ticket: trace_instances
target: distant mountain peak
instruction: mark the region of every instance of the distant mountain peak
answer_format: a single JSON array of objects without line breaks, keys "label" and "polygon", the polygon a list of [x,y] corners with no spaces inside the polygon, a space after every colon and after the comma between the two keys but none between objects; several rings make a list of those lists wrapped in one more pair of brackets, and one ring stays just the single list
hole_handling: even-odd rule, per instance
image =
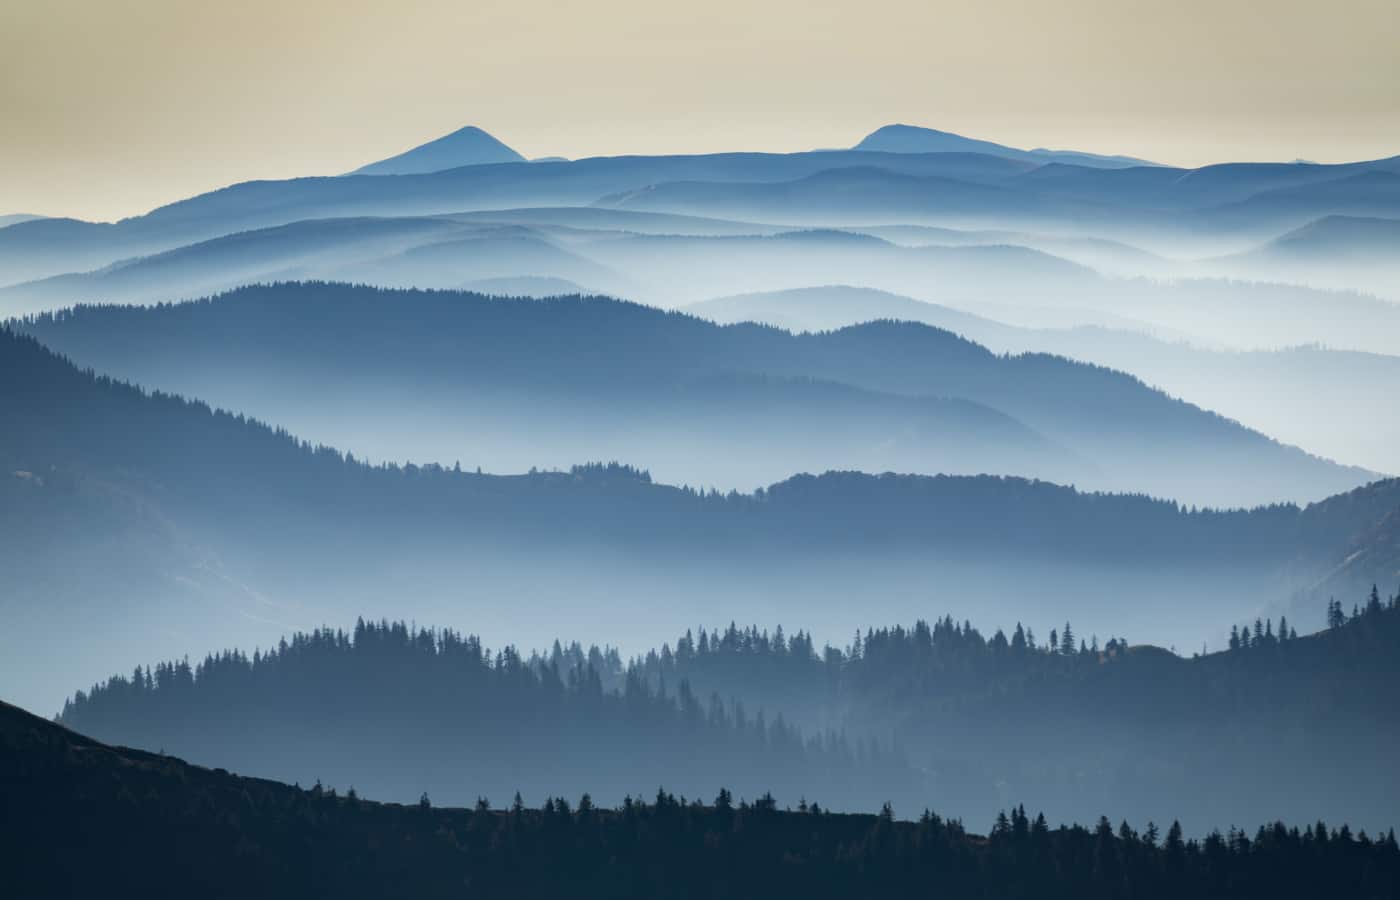
[{"label": "distant mountain peak", "polygon": [[446,135],[413,148],[400,154],[369,164],[348,174],[355,175],[386,175],[423,174],[465,166],[498,163],[524,162],[526,158],[479,127],[468,125]]},{"label": "distant mountain peak", "polygon": [[1035,162],[1047,163],[1057,161],[1075,165],[1105,168],[1159,165],[1153,162],[1126,156],[1110,156],[1071,150],[1054,150],[1043,148],[1024,150],[988,141],[970,138],[951,132],[900,123],[880,127],[860,141],[853,149],[857,150],[893,153],[937,153],[950,152],[977,153]]}]

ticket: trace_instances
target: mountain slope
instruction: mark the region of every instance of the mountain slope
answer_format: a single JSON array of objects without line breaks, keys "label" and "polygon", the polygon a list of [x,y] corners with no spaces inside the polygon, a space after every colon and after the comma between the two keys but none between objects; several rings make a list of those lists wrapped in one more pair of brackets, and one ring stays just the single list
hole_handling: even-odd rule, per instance
[{"label": "mountain slope", "polygon": [[1334,216],[1328,216],[1274,239],[1266,248],[1266,252],[1288,254],[1305,260],[1320,256],[1359,255],[1369,260],[1378,258],[1392,260],[1400,249],[1400,220]]},{"label": "mountain slope", "polygon": [[1002,329],[1008,334],[1016,332],[1016,328],[965,312],[881,290],[843,285],[825,286],[719,297],[687,305],[684,312],[722,324],[751,322],[770,325],[792,331],[833,331],[861,323],[882,320],[919,322],[954,333],[988,347]]},{"label": "mountain slope", "polygon": [[1178,828],[1162,847],[1128,831],[1119,839],[1106,819],[1095,833],[1080,827],[1053,830],[1020,814],[988,840],[967,833],[960,824],[929,815],[917,823],[816,811],[784,812],[768,797],[720,807],[682,801],[664,790],[616,811],[552,800],[545,810],[448,809],[375,803],[317,788],[307,790],[193,766],[175,758],[100,744],[6,704],[0,704],[0,775],[13,802],[0,809],[0,837],[12,854],[8,883],[26,897],[72,897],[115,893],[215,897],[461,897],[464,888],[494,896],[600,896],[657,900],[795,895],[829,898],[910,894],[933,882],[957,897],[1005,897],[1033,889],[1050,899],[1091,896],[1110,900],[1210,895],[1223,882],[1240,900],[1293,900],[1336,892],[1363,900],[1394,896],[1400,875],[1393,840],[1360,844],[1350,832],[1264,830],[1260,842],[1183,842]]},{"label": "mountain slope", "polygon": [[[92,269],[135,255],[147,254],[222,235],[314,218],[369,216],[417,216],[535,206],[587,206],[602,197],[634,194],[653,186],[681,183],[796,182],[830,169],[875,168],[900,176],[941,179],[1000,190],[977,197],[964,186],[962,217],[1012,229],[1054,231],[1147,242],[1144,246],[1173,248],[1182,243],[1203,248],[1197,255],[1223,252],[1219,242],[1268,237],[1329,212],[1379,216],[1366,195],[1385,191],[1365,180],[1395,175],[1394,159],[1335,165],[1230,164],[1187,170],[1148,166],[1103,168],[968,152],[906,153],[847,150],[783,154],[732,153],[688,156],[616,157],[540,163],[473,165],[397,177],[346,176],[246,182],[189,198],[110,225],[59,220],[20,223],[0,230],[0,285]],[[931,218],[948,214],[932,195],[917,203],[899,198],[897,183],[882,190],[894,205],[883,217],[859,224],[889,223],[914,211]],[[1281,188],[1316,188],[1305,220],[1277,198],[1252,203],[1255,194]],[[873,184],[854,184],[853,191],[878,190]]]},{"label": "mountain slope", "polygon": [[1400,218],[1400,172],[1364,168],[1359,171],[1344,170],[1331,179],[1298,185],[1283,186],[1259,192],[1239,201],[1203,210],[1201,216],[1209,222],[1230,224],[1267,221],[1278,227],[1302,227],[1310,221],[1329,216]]},{"label": "mountain slope", "polygon": [[[1180,656],[1144,642],[1153,637],[1139,633],[1130,644],[1084,620],[1029,634],[1019,625],[985,633],[948,617],[907,627],[867,629],[857,646],[813,648],[791,621],[787,634],[729,627],[679,638],[671,651],[638,656],[629,672],[643,671],[649,684],[686,682],[702,693],[717,692],[805,727],[838,728],[848,734],[898,734],[905,758],[917,769],[932,773],[928,802],[963,816],[1007,793],[1023,797],[1057,817],[1085,817],[1112,801],[1136,820],[1179,816],[1194,832],[1240,818],[1362,815],[1383,828],[1400,818],[1390,748],[1400,733],[1400,714],[1388,695],[1354,690],[1359,683],[1389,684],[1400,674],[1400,605],[1376,591],[1361,601],[1357,615],[1308,636],[1325,622],[1321,605],[1244,628],[1213,644],[1219,651]],[[1345,757],[1350,765],[1293,778],[1317,759]]]},{"label": "mountain slope", "polygon": [[[801,619],[820,636],[843,637],[870,618],[910,621],[925,612],[931,595],[953,613],[1032,622],[1043,632],[1065,616],[1092,620],[1111,633],[1150,633],[1189,647],[1210,636],[1201,624],[1247,614],[1299,591],[1345,593],[1395,570],[1391,543],[1377,539],[1400,506],[1393,480],[1305,509],[1283,505],[1244,512],[1200,512],[1139,496],[1091,494],[1019,478],[878,476],[844,473],[796,477],[752,494],[701,492],[662,485],[631,469],[598,466],[517,476],[490,476],[434,466],[371,466],[250,421],[176,398],[155,396],[81,372],[29,340],[3,332],[0,340],[0,511],[0,561],[8,585],[0,600],[0,679],[25,703],[54,709],[75,681],[86,684],[139,660],[201,654],[216,646],[269,647],[288,631],[351,621],[367,611],[473,629],[494,643],[546,644],[560,633],[633,647],[653,645],[701,607],[717,618]],[[412,404],[415,394],[398,390],[398,403]]]},{"label": "mountain slope", "polygon": [[[359,620],[351,632],[326,630],[290,635],[256,659],[237,651],[209,655],[199,664],[161,663],[144,676],[111,679],[64,707],[63,724],[110,742],[171,752],[192,760],[285,781],[354,787],[367,796],[410,803],[427,791],[440,804],[467,805],[483,797],[504,808],[517,791],[532,799],[564,794],[587,782],[595,802],[614,806],[661,783],[690,797],[709,792],[717,782],[750,797],[772,790],[786,796],[817,790],[831,809],[862,809],[885,791],[909,792],[915,775],[894,758],[869,766],[863,745],[834,734],[803,734],[777,717],[748,712],[724,698],[693,694],[678,683],[664,692],[620,675],[622,664],[616,650],[562,650],[546,658],[507,647],[488,651],[477,636]],[[176,694],[195,701],[204,711],[179,710]]]},{"label": "mountain slope", "polygon": [[0,229],[8,226],[22,222],[38,220],[48,218],[44,216],[31,214],[15,213],[17,214],[4,214],[0,215]]},{"label": "mountain slope", "polygon": [[[507,647],[496,661],[475,637],[357,621],[353,632],[295,634],[259,657],[225,649],[193,665],[173,660],[98,684],[65,702],[61,723],[95,737],[289,781],[353,784],[368,795],[410,801],[426,791],[440,802],[468,802],[480,795],[504,806],[516,790],[535,798],[587,780],[598,803],[618,804],[638,780],[658,781],[690,794],[724,780],[746,793],[767,788],[821,798],[828,808],[865,808],[883,803],[881,791],[899,790],[905,804],[973,818],[1013,793],[1056,819],[1093,817],[1110,804],[1131,821],[1181,819],[1193,834],[1242,818],[1353,819],[1384,827],[1400,818],[1391,756],[1400,732],[1400,712],[1386,692],[1351,690],[1357,683],[1390,684],[1400,673],[1400,607],[1377,593],[1353,619],[1298,638],[1296,625],[1320,622],[1322,610],[1233,632],[1228,650],[1184,658],[1159,647],[1096,634],[1096,624],[1082,620],[1038,638],[1020,626],[986,633],[946,617],[908,627],[866,628],[852,645],[819,646],[800,628],[700,628],[624,663],[615,649],[565,642],[525,657]],[[1276,785],[1320,758],[1347,757],[1347,767],[1321,768],[1281,797]],[[1287,699],[1261,708],[1261,695]],[[854,752],[873,740],[882,752]],[[1091,764],[1093,780],[1075,774]],[[898,752],[883,743],[898,734]]]},{"label": "mountain slope", "polygon": [[249,283],[323,275],[367,258],[375,258],[472,230],[444,218],[352,218],[305,221],[216,238],[160,253],[119,262],[92,272],[62,275],[0,289],[0,304],[13,315],[81,302],[167,302],[191,298]]},{"label": "mountain slope", "polygon": [[1048,353],[1133,374],[1147,384],[1311,452],[1383,472],[1400,472],[1400,423],[1371,415],[1400,391],[1400,357],[1308,346],[1276,350],[1218,351],[1150,335],[1146,325],[1127,323],[1119,327],[1031,328],[1013,326],[956,309],[881,291],[838,285],[722,297],[683,307],[686,312],[723,324],[753,321],[797,331],[834,330],[879,319],[909,320],[948,330],[1001,354]]},{"label": "mountain slope", "polygon": [[[71,274],[0,288],[0,310],[12,316],[91,301],[147,303],[190,299],[243,284],[292,280],[338,280],[389,286],[451,288],[488,278],[560,278],[599,291],[667,305],[737,289],[788,285],[795,270],[809,277],[874,278],[895,289],[935,284],[943,294],[967,298],[1012,294],[1030,283],[1058,296],[1093,290],[1100,279],[1088,269],[1044,253],[1015,246],[899,247],[868,235],[834,231],[784,231],[749,225],[742,234],[674,234],[667,227],[679,217],[597,209],[592,216],[551,210],[425,217],[370,217],[314,219],[215,238],[149,256],[130,258],[92,272]],[[682,227],[695,230],[726,227],[711,220],[687,219]],[[663,233],[637,233],[624,226],[634,223]]]},{"label": "mountain slope", "polygon": [[308,177],[277,181],[250,181],[182,200],[113,224],[57,220],[18,223],[0,232],[0,285],[97,268],[131,256],[158,252],[223,235],[317,218],[418,216],[527,207],[587,206],[603,196],[675,179],[780,181],[807,176],[834,167],[875,164],[895,172],[952,177],[987,183],[1024,170],[1030,165],[1002,158],[967,154],[883,154],[843,151],[790,154],[733,153],[696,156],[622,157],[510,165],[478,165],[392,178],[365,176]]},{"label": "mountain slope", "polygon": [[525,158],[486,132],[474,126],[466,126],[451,133],[391,157],[364,166],[348,174],[355,175],[398,175],[421,174],[474,165],[524,162]]},{"label": "mountain slope", "polygon": [[1328,215],[1281,235],[1250,251],[1209,261],[1212,269],[1242,277],[1286,277],[1300,282],[1336,287],[1357,287],[1394,300],[1400,300],[1400,218],[1382,218],[1340,215]]},{"label": "mountain slope", "polygon": [[1047,161],[1054,160],[1076,165],[1110,168],[1157,165],[1146,161],[1124,156],[1107,156],[1076,151],[1049,150],[1041,148],[1028,151],[1020,150],[995,143],[928,128],[899,124],[892,124],[880,128],[863,138],[853,149],[898,153],[922,153],[963,152],[982,153],[1022,160]]},{"label": "mountain slope", "polygon": [[[800,335],[753,327],[722,327],[694,318],[603,298],[565,298],[521,304],[473,295],[378,291],[339,284],[255,287],[192,305],[151,309],[84,308],[70,314],[39,317],[18,326],[81,363],[153,387],[184,393],[288,425],[304,435],[384,459],[467,459],[490,467],[567,466],[577,459],[624,458],[642,461],[668,481],[747,489],[792,474],[796,467],[968,473],[968,460],[984,459],[979,472],[1006,472],[1222,506],[1320,498],[1368,481],[1369,474],[1320,460],[1158,392],[1121,373],[1041,355],[1001,357],[947,332],[909,323],[877,322],[828,334]],[[1006,416],[1068,453],[1031,454],[1013,427],[1001,452],[987,430]],[[965,401],[960,413],[945,403],[925,426],[895,411],[928,398]],[[867,398],[869,415],[833,384],[905,400]],[[697,452],[729,441],[734,453]],[[971,413],[974,408],[1002,413],[1001,419]]]},{"label": "mountain slope", "polygon": [[628,209],[803,223],[877,223],[882,221],[969,220],[1085,214],[1091,211],[1067,201],[1047,200],[1038,195],[944,176],[911,175],[873,166],[830,169],[789,182],[667,182],[601,198],[599,205]]}]

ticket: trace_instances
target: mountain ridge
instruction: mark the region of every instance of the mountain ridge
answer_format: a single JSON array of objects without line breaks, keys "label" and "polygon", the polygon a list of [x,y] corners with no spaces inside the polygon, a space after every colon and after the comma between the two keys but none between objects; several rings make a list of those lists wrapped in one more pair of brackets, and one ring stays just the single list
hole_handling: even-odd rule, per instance
[{"label": "mountain ridge", "polygon": [[[362,448],[355,418],[313,420],[273,384],[293,381],[318,398],[310,409],[336,409],[377,384],[415,384],[427,410],[445,402],[435,419],[498,424],[474,439],[492,469],[510,455],[540,462],[541,447],[576,447],[572,459],[555,455],[546,464],[567,465],[578,458],[639,458],[596,429],[627,423],[634,441],[650,436],[641,457],[676,481],[748,489],[792,473],[765,467],[767,476],[740,480],[678,448],[724,436],[744,447],[756,424],[778,441],[783,405],[757,401],[732,407],[694,391],[708,377],[741,373],[838,383],[883,395],[966,400],[999,411],[1092,465],[1089,471],[1059,468],[1055,457],[1003,470],[1108,489],[1140,490],[1199,503],[1246,504],[1282,498],[1316,499],[1369,480],[1372,475],[1319,459],[1162,393],[1121,372],[1047,355],[1000,356],[951,332],[915,323],[874,322],[823,334],[798,335],[752,326],[721,326],[693,316],[600,297],[572,297],[519,303],[460,293],[394,290],[314,283],[245,288],[192,304],[143,308],[85,307],[57,316],[37,316],[14,325],[90,366],[155,387],[205,398],[306,431],[308,421],[321,421],[319,440]],[[810,461],[816,470],[852,468],[917,472],[941,471],[937,456],[897,455],[875,464],[864,454]],[[377,458],[425,458],[421,448],[380,445]],[[409,418],[388,433],[420,434],[427,425]],[[767,467],[815,445],[804,441],[773,456]],[[508,454],[492,433],[527,442]],[[881,426],[868,436],[879,446],[896,437]],[[500,407],[481,401],[461,406],[471,397],[499,397]],[[395,404],[377,411],[392,418],[406,414]],[[827,436],[837,446],[836,436],[862,433],[848,426]],[[357,333],[361,321],[375,323],[371,333]],[[558,408],[573,408],[575,414],[560,420]],[[734,466],[750,454],[728,454]],[[754,461],[770,457],[754,447]]]},{"label": "mountain ridge", "polygon": [[472,165],[526,162],[526,158],[480,128],[469,125],[390,157],[363,166],[346,174],[353,175],[397,175],[424,174]]},{"label": "mountain ridge", "polygon": [[918,822],[898,820],[889,805],[881,815],[832,814],[803,798],[797,810],[782,810],[771,793],[744,799],[723,789],[710,805],[657,789],[652,802],[629,797],[621,809],[600,809],[585,792],[575,807],[566,798],[548,798],[544,808],[440,808],[425,793],[414,806],[369,801],[320,783],[309,789],[204,768],[170,756],[104,745],[0,701],[0,774],[15,802],[0,812],[0,838],[14,855],[8,881],[26,898],[119,895],[287,898],[330,895],[355,900],[408,895],[429,900],[461,897],[464,887],[487,896],[576,896],[658,900],[794,895],[827,898],[907,895],[935,882],[955,896],[1013,896],[1032,889],[1049,900],[1091,896],[1112,900],[1210,895],[1223,883],[1237,900],[1292,900],[1338,893],[1363,900],[1393,897],[1400,875],[1393,834],[1360,840],[1349,828],[1261,826],[1257,842],[1235,834],[1185,841],[1180,826],[1170,828],[1163,843],[1155,826],[1140,835],[1125,824],[1117,836],[1106,817],[1096,828],[1051,826],[1015,807],[984,838],[928,810]]},{"label": "mountain ridge", "polygon": [[899,123],[879,127],[853,146],[857,150],[877,150],[889,152],[982,152],[1018,159],[1047,162],[1058,161],[1100,167],[1114,167],[1159,166],[1160,164],[1128,156],[1096,154],[1070,150],[1053,150],[1045,148],[1022,150],[997,143],[930,128]]},{"label": "mountain ridge", "polygon": [[[1306,589],[1302,602],[1315,609],[1317,592],[1347,594],[1399,570],[1392,523],[1400,506],[1400,480],[1382,482],[1309,506],[1279,505],[1232,511],[1202,511],[1140,495],[1091,493],[1021,477],[880,475],[844,472],[796,476],[745,495],[670,486],[630,467],[591,465],[517,475],[482,475],[460,465],[369,464],[245,417],[82,371],[29,338],[0,329],[0,413],[13,427],[0,431],[0,562],[8,576],[0,612],[19,624],[0,633],[0,666],[17,693],[42,706],[56,665],[86,684],[141,659],[201,652],[216,645],[267,646],[292,628],[339,621],[394,598],[395,615],[457,626],[467,615],[477,631],[530,644],[570,632],[585,640],[652,644],[673,632],[678,612],[702,601],[712,617],[801,618],[820,635],[845,635],[868,615],[910,621],[927,607],[930,585],[953,611],[1046,624],[1048,616],[1090,618],[1121,634],[1125,622],[1185,646],[1200,642],[1200,616],[1246,615]],[[522,602],[541,612],[545,634],[518,620]],[[881,584],[853,622],[849,599]],[[76,617],[93,625],[80,633],[56,625]]]}]

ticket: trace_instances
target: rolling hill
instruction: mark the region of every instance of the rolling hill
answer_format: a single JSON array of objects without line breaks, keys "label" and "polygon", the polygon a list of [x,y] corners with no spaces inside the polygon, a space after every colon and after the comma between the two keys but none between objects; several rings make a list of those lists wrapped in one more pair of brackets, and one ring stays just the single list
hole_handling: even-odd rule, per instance
[{"label": "rolling hill", "polygon": [[1400,300],[1400,218],[1384,218],[1332,215],[1316,220],[1277,237],[1250,251],[1210,261],[1212,269],[1242,277],[1262,277],[1269,273],[1299,282],[1334,287],[1355,286],[1394,300]]},{"label": "rolling hill", "polygon": [[330,284],[252,287],[205,302],[153,308],[87,308],[18,325],[84,365],[155,388],[183,393],[287,425],[305,436],[384,459],[465,459],[497,471],[536,465],[561,468],[579,459],[641,459],[665,481],[748,490],[805,469],[1024,474],[1103,489],[1134,490],[1216,507],[1319,498],[1369,481],[1369,473],[1329,463],[1149,388],[1121,373],[1043,355],[1002,357],[946,331],[908,323],[876,322],[827,334],[800,335],[754,327],[722,327],[694,318],[598,297],[517,303],[467,294],[381,291]]},{"label": "rolling hill", "polygon": [[683,181],[667,182],[603,197],[597,202],[606,207],[804,224],[832,224],[941,221],[967,222],[1046,219],[1092,214],[1094,210],[1069,202],[1046,200],[1039,195],[938,175],[907,174],[876,166],[835,167],[788,182],[729,182]]},{"label": "rolling hill", "polygon": [[[640,778],[692,794],[725,777],[745,794],[765,788],[821,799],[827,808],[868,808],[896,789],[904,803],[967,819],[1016,796],[1056,818],[1089,819],[1110,805],[1132,821],[1179,819],[1193,834],[1242,819],[1352,817],[1383,829],[1399,818],[1390,748],[1400,735],[1400,716],[1387,693],[1352,690],[1357,683],[1388,684],[1400,673],[1400,606],[1377,592],[1321,631],[1322,609],[1304,618],[1243,624],[1217,652],[1180,656],[1160,647],[1099,634],[1092,622],[1079,621],[1039,636],[1018,624],[986,633],[946,616],[905,626],[864,629],[844,647],[817,646],[802,628],[702,627],[625,662],[615,649],[565,642],[528,656],[507,647],[495,660],[478,639],[443,630],[358,621],[352,631],[294,634],[261,656],[225,649],[193,665],[175,659],[103,681],[66,701],[60,722],[94,737],[288,781],[352,784],[372,796],[409,802],[426,791],[441,802],[466,803],[481,795],[503,807],[516,790],[536,798],[587,780],[596,802],[618,805]],[[1281,797],[1276,787],[1320,759],[1337,757],[1349,765],[1315,771]]]},{"label": "rolling hill", "polygon": [[1122,323],[1118,327],[1032,328],[1014,326],[956,309],[872,289],[833,285],[717,298],[684,307],[684,311],[723,324],[753,321],[796,331],[834,330],[880,319],[920,322],[955,333],[1003,354],[1047,353],[1135,374],[1147,384],[1314,453],[1384,472],[1400,472],[1400,424],[1370,413],[1386,406],[1400,389],[1400,357],[1311,346],[1251,351],[1209,349],[1167,336],[1153,337],[1147,323]]},{"label": "rolling hill", "polygon": [[[808,804],[783,812],[771,797],[717,797],[714,806],[683,800],[663,789],[614,810],[552,797],[543,809],[438,809],[429,799],[412,806],[371,802],[319,786],[306,789],[194,766],[174,757],[105,745],[0,703],[0,776],[13,802],[0,809],[0,836],[13,854],[8,883],[26,897],[68,897],[112,892],[217,897],[303,897],[313,893],[363,899],[408,894],[429,899],[461,896],[464,888],[491,894],[610,896],[619,898],[746,897],[794,893],[819,898],[908,893],[933,881],[961,896],[1007,896],[1032,886],[1047,899],[1205,896],[1223,882],[1241,899],[1293,900],[1335,891],[1364,900],[1392,897],[1400,878],[1393,839],[1362,844],[1351,830],[1262,828],[1259,842],[1215,837],[1187,842],[1179,830],[1116,834],[1106,818],[1096,830],[1050,826],[1017,810],[986,839],[931,813],[916,823],[884,816],[831,814]],[[1090,858],[1115,865],[1112,872],[1079,862]]]},{"label": "rolling hill", "polygon": [[[25,704],[54,707],[75,680],[87,684],[138,659],[169,658],[218,646],[269,647],[286,631],[351,620],[365,611],[474,629],[489,640],[542,645],[560,634],[637,648],[671,634],[680,611],[704,608],[717,619],[802,620],[820,636],[843,636],[868,619],[913,620],[935,603],[957,615],[1026,621],[1043,633],[1066,616],[1093,620],[1108,633],[1149,633],[1188,647],[1212,636],[1211,625],[1291,601],[1306,603],[1400,576],[1394,534],[1397,481],[1382,482],[1303,508],[1280,504],[1247,511],[1203,512],[1138,495],[1091,494],[1021,478],[829,474],[797,476],[746,495],[660,485],[638,470],[604,465],[499,477],[446,465],[370,465],[244,418],[166,395],[151,395],[81,370],[27,338],[4,332],[0,352],[0,498],[0,562],[8,576],[0,608],[9,626],[0,635],[0,674]],[[505,360],[517,353],[488,330],[479,337]],[[415,397],[388,385],[402,405]],[[450,344],[440,362],[461,358]],[[522,626],[521,608],[539,615]]]},{"label": "rolling hill", "polygon": [[971,152],[1039,162],[1060,161],[1077,165],[1112,168],[1157,165],[1146,161],[1124,156],[1101,155],[1074,151],[1060,151],[1041,148],[1025,151],[988,141],[969,138],[956,134],[923,127],[900,124],[891,124],[880,128],[863,138],[853,149],[902,153]]},{"label": "rolling hill", "polygon": [[[98,270],[225,236],[313,220],[499,214],[500,223],[607,230],[633,229],[656,235],[772,234],[776,225],[810,227],[949,226],[999,232],[998,242],[1022,243],[1124,276],[1170,277],[1199,270],[1184,262],[1245,250],[1288,229],[1328,215],[1385,216],[1386,179],[1398,177],[1394,159],[1333,165],[1237,163],[1188,170],[1142,165],[1118,169],[1085,157],[1072,164],[1034,150],[1030,160],[983,152],[887,152],[865,149],[784,154],[731,153],[694,156],[615,157],[543,162],[496,162],[386,177],[365,175],[244,182],[109,224],[60,219],[16,223],[0,232],[0,286]],[[836,280],[926,297],[939,283],[926,279],[924,291],[846,273]],[[1328,285],[1375,291],[1375,282],[1344,269]],[[708,295],[801,286],[791,281],[732,285]],[[998,284],[1007,303],[1039,299],[1005,287],[1017,267],[1007,265]],[[1283,267],[1249,273],[1250,278],[1287,279],[1293,276]],[[645,300],[669,304],[703,297],[672,298],[663,289]],[[1095,307],[1112,306],[1112,288],[1095,294]],[[1067,286],[1049,281],[1044,288],[1056,302]],[[552,210],[526,222],[530,206]],[[536,272],[514,272],[502,277],[560,276]],[[726,217],[725,222],[697,222],[695,215]],[[1203,337],[1236,342],[1233,331]],[[1376,350],[1353,341],[1348,348]]]},{"label": "rolling hill", "polygon": [[42,219],[47,217],[40,215],[18,213],[14,214],[0,214],[0,229],[17,223]]}]

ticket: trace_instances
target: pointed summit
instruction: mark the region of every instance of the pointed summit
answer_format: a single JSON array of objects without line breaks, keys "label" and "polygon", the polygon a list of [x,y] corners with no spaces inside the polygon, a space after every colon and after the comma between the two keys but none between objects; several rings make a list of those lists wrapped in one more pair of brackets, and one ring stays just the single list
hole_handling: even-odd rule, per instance
[{"label": "pointed summit", "polygon": [[463,166],[526,161],[524,157],[486,132],[474,126],[466,126],[461,129],[392,157],[366,165],[350,173],[354,175],[393,175],[430,173]]}]

